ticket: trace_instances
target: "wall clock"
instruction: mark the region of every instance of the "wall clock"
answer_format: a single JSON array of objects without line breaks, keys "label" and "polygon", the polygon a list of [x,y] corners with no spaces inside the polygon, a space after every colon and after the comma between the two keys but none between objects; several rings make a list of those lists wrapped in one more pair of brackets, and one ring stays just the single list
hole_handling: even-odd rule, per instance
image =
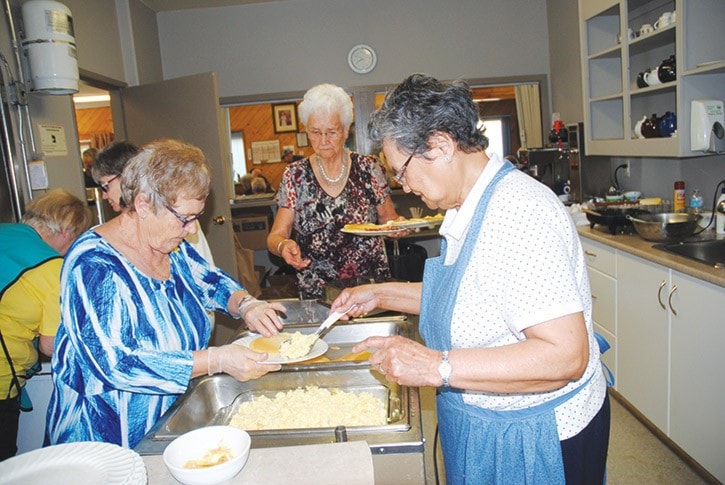
[{"label": "wall clock", "polygon": [[349,67],[355,72],[361,74],[368,73],[373,70],[376,65],[377,59],[376,54],[373,48],[364,44],[360,44],[355,46],[349,51],[348,60]]}]

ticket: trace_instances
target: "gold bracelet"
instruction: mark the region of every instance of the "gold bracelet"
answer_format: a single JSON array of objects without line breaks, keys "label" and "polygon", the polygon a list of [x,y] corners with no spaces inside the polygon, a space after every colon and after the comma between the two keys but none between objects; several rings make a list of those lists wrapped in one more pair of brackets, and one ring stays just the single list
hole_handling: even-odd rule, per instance
[{"label": "gold bracelet", "polygon": [[283,243],[287,241],[292,241],[292,240],[288,238],[284,238],[278,243],[277,248],[277,252],[278,256],[281,256],[281,248]]}]

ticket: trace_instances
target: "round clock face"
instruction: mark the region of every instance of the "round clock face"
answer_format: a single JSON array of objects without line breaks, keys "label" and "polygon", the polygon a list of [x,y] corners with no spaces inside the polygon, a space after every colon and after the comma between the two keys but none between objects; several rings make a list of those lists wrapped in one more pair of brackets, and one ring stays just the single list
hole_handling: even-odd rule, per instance
[{"label": "round clock face", "polygon": [[348,55],[348,63],[351,69],[356,72],[362,74],[370,72],[374,69],[377,60],[375,51],[369,46],[363,44],[359,44],[351,49]]}]

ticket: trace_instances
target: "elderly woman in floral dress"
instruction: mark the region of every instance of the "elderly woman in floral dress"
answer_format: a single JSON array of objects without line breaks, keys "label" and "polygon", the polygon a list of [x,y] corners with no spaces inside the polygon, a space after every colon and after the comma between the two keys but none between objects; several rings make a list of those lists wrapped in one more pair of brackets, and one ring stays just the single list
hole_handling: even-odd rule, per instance
[{"label": "elderly woman in floral dress", "polygon": [[352,100],[342,88],[329,84],[312,87],[305,95],[299,109],[300,117],[306,128],[314,152],[312,156],[289,164],[285,169],[277,197],[279,209],[267,241],[268,249],[298,271],[297,275],[299,292],[306,298],[318,298],[324,293],[325,283],[333,280],[366,277],[379,281],[389,280],[391,276],[384,245],[379,237],[356,236],[340,232],[347,223],[382,223],[400,218],[394,208],[383,168],[374,157],[348,151],[345,144],[353,118]]}]

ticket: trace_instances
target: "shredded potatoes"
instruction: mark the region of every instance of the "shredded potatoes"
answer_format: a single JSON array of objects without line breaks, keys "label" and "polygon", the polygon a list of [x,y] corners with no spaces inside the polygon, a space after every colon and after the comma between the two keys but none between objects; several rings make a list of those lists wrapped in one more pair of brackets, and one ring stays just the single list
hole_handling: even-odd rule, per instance
[{"label": "shredded potatoes", "polygon": [[318,340],[318,335],[313,334],[309,335],[305,335],[298,331],[292,334],[289,339],[285,340],[280,344],[279,351],[280,356],[286,359],[290,360],[299,358],[309,354],[316,341]]},{"label": "shredded potatoes", "polygon": [[201,458],[197,459],[189,460],[184,464],[184,468],[196,469],[201,468],[206,468],[224,463],[233,459],[234,458],[231,449],[220,443],[218,447],[207,451]]},{"label": "shredded potatoes", "polygon": [[386,408],[382,401],[368,392],[355,393],[334,389],[321,389],[316,386],[308,386],[304,389],[298,389],[277,393],[274,398],[259,396],[241,404],[237,413],[232,417],[230,425],[246,430],[313,428],[344,426],[378,426],[387,424]]}]

